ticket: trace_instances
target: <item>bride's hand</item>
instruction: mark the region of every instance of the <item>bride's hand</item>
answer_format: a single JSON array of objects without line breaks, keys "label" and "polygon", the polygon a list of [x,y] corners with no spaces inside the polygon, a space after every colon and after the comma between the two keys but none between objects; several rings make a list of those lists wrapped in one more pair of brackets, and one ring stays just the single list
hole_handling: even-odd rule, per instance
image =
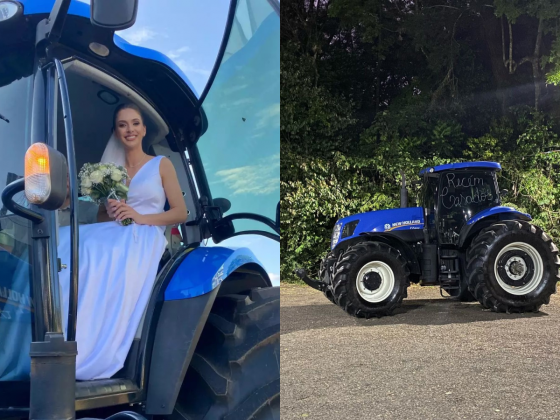
[{"label": "bride's hand", "polygon": [[111,219],[115,219],[116,218],[115,213],[116,208],[116,204],[119,203],[117,200],[112,199],[108,199],[107,201],[106,210],[108,215]]},{"label": "bride's hand", "polygon": [[115,202],[111,204],[114,214],[114,216],[117,221],[121,221],[129,218],[133,219],[136,224],[143,224],[142,220],[142,216],[131,207],[127,203],[114,200]]}]

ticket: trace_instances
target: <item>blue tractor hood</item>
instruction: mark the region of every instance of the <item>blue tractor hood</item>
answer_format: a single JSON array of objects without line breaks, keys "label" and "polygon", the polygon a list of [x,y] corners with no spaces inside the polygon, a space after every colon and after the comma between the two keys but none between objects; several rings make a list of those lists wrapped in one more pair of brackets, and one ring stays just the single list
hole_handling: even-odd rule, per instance
[{"label": "blue tractor hood", "polygon": [[367,232],[390,233],[396,231],[418,229],[422,229],[424,224],[423,207],[411,207],[409,208],[403,208],[380,210],[356,214],[338,220],[335,226],[331,242],[331,249],[343,241],[356,237],[363,233]]}]

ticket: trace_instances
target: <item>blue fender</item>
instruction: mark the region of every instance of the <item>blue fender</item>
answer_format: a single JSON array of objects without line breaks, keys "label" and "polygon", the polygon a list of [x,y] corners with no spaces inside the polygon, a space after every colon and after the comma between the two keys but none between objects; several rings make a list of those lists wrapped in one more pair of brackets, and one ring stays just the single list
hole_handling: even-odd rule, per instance
[{"label": "blue fender", "polygon": [[478,213],[467,222],[467,225],[472,225],[481,220],[490,216],[497,216],[501,220],[506,220],[519,219],[528,221],[533,220],[529,214],[521,212],[512,207],[500,206],[490,208],[486,209]]},{"label": "blue fender", "polygon": [[[246,248],[233,249],[225,247],[217,247],[199,247],[187,254],[182,262],[173,275],[166,289],[164,297],[165,301],[187,299],[203,295],[219,287],[226,278],[232,273],[241,267],[248,264],[257,264],[266,273],[263,266],[250,249]],[[266,279],[268,286],[272,285],[268,276]]]},{"label": "blue fender", "polygon": [[497,206],[483,210],[470,219],[462,229],[460,233],[459,242],[459,246],[463,247],[467,241],[467,239],[477,233],[482,227],[477,223],[485,219],[500,220],[517,220],[530,221],[533,219],[529,214],[521,212],[512,207],[502,206]]}]

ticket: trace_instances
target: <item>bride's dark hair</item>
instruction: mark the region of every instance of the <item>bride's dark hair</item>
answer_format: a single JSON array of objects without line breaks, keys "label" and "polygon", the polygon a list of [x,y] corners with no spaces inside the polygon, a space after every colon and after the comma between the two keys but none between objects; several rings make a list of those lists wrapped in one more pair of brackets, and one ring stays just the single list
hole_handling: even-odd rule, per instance
[{"label": "bride's dark hair", "polygon": [[113,118],[113,122],[112,131],[114,132],[116,128],[116,122],[119,112],[125,109],[132,109],[136,111],[140,116],[142,124],[144,124],[144,117],[142,112],[138,106],[136,104],[132,103],[124,103],[118,106],[117,106],[114,112]]}]

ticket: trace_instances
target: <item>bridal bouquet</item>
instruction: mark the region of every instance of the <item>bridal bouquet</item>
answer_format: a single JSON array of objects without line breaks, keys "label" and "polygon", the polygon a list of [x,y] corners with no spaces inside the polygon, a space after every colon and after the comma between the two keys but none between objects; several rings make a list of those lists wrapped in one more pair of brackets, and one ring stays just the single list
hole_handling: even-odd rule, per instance
[{"label": "bridal bouquet", "polygon": [[[129,190],[125,183],[128,177],[126,169],[122,166],[118,166],[112,163],[85,163],[79,174],[80,182],[80,187],[82,195],[87,196],[97,204],[103,204],[107,207],[107,199],[113,199],[119,201],[127,199]],[[133,219],[128,218],[120,222],[124,226],[134,223]]]}]

